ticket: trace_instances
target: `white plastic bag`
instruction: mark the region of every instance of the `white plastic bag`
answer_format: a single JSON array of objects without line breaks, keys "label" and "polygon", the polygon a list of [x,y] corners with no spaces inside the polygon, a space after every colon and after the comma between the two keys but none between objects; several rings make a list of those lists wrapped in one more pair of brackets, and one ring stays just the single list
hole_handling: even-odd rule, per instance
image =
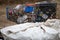
[{"label": "white plastic bag", "polygon": [[60,20],[58,19],[48,19],[44,24],[47,26],[52,28],[58,31],[59,33],[59,39],[60,37]]},{"label": "white plastic bag", "polygon": [[[3,34],[3,36],[6,36],[4,37],[6,40],[58,40],[57,36],[58,37],[58,32],[55,30],[51,28],[47,27],[43,25],[38,25],[38,27],[37,27],[37,24],[39,24],[39,23],[24,23],[24,24],[14,25],[14,26],[6,27],[6,28],[1,29],[1,32]],[[46,32],[43,31],[43,29],[40,28],[40,27],[43,27],[45,29]],[[12,31],[10,33],[7,32]],[[25,29],[26,29],[26,30]],[[5,38],[6,37],[6,38]]]}]

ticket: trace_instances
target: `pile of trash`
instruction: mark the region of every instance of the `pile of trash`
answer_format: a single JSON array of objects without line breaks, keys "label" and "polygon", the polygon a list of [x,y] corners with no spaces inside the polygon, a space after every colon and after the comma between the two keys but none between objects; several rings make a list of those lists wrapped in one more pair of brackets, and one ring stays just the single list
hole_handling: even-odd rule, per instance
[{"label": "pile of trash", "polygon": [[59,38],[60,34],[59,29],[60,29],[60,25],[58,24],[60,24],[60,20],[58,19],[49,19],[45,22],[41,22],[31,23],[25,23],[12,26],[11,26],[1,29],[1,32],[5,40],[59,40],[60,36]]}]

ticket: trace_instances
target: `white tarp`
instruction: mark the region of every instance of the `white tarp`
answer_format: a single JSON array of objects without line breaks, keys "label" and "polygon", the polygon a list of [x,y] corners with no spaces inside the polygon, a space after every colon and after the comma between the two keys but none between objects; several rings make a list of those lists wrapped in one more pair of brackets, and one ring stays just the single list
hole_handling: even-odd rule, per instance
[{"label": "white tarp", "polygon": [[49,19],[43,24],[49,27],[53,28],[59,32],[59,39],[60,37],[60,20],[58,19]]},{"label": "white tarp", "polygon": [[[55,29],[47,27],[45,25],[43,25],[44,22],[41,23],[24,23],[24,24],[14,25],[14,26],[6,27],[6,28],[1,29],[1,32],[2,33],[5,40],[58,40],[58,32]],[[43,29],[41,29],[41,26]],[[44,31],[45,30],[45,32]],[[44,29],[44,30],[43,30]]]}]

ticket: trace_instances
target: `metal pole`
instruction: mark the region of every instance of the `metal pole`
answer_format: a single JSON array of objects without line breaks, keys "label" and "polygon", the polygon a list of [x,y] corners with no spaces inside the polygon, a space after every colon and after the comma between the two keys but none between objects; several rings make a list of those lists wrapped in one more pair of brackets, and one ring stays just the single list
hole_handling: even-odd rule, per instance
[{"label": "metal pole", "polygon": [[7,20],[9,18],[8,11],[8,5],[6,8],[6,14]]}]

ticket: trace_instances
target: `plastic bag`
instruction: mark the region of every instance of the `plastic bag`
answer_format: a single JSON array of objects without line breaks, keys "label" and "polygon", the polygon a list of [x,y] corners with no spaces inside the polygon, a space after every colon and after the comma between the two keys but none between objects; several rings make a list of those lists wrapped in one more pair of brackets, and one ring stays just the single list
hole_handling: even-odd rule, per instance
[{"label": "plastic bag", "polygon": [[[14,26],[6,27],[6,28],[1,29],[1,32],[3,34],[3,36],[6,36],[4,38],[6,37],[7,40],[58,40],[57,36],[58,37],[58,32],[54,29],[47,27],[43,25],[40,25],[39,23],[24,23],[24,24],[14,25]],[[43,29],[41,29],[41,26]],[[44,30],[46,31],[44,32]],[[39,24],[39,25],[36,24]],[[38,26],[38,27],[37,27]],[[43,29],[44,29],[44,30]],[[10,32],[9,31],[10,31]],[[8,33],[9,32],[9,33]]]}]

